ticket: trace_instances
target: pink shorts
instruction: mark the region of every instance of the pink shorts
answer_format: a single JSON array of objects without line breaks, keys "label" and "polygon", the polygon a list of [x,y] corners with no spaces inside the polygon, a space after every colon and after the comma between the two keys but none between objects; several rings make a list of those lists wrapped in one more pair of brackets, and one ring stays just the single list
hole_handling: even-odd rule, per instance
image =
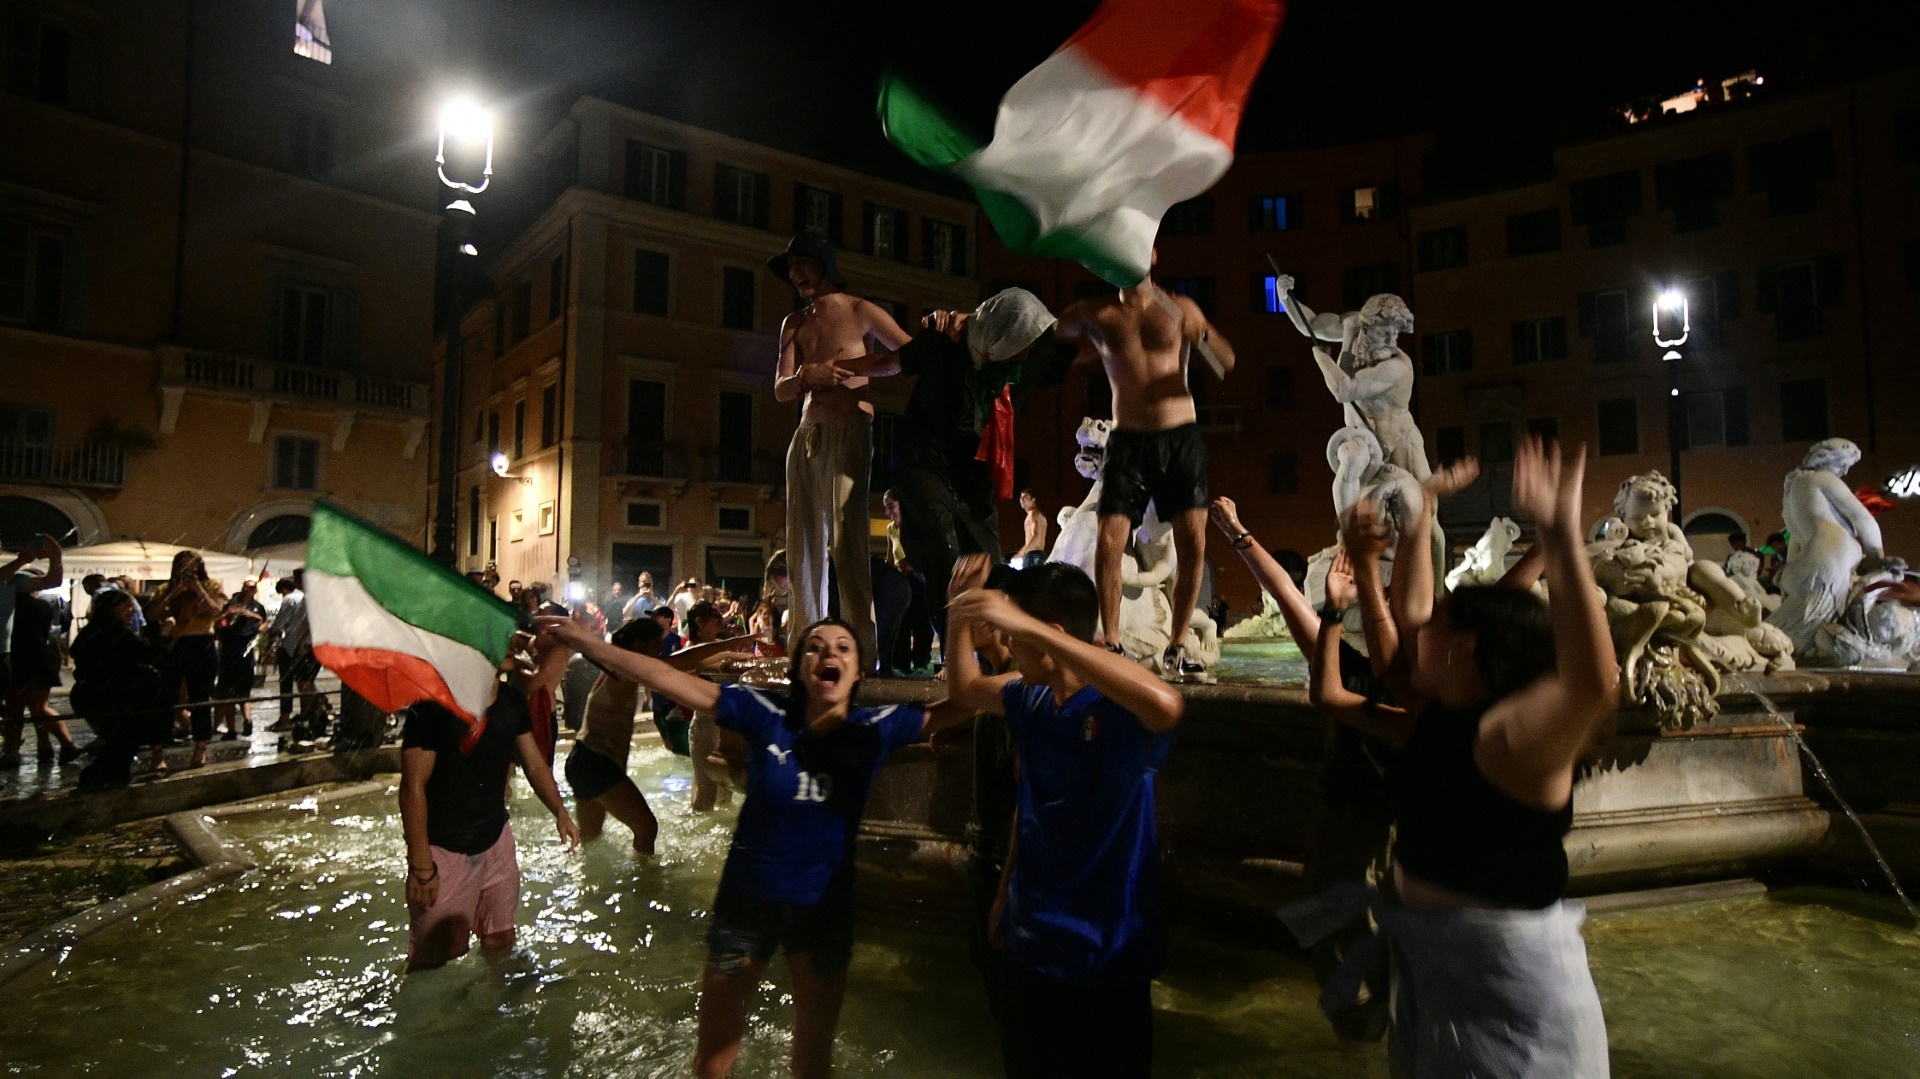
[{"label": "pink shorts", "polygon": [[435,846],[430,848],[440,883],[433,906],[419,909],[410,904],[409,967],[438,967],[467,953],[473,935],[488,936],[513,931],[521,885],[514,836],[509,824],[489,850],[471,856]]}]

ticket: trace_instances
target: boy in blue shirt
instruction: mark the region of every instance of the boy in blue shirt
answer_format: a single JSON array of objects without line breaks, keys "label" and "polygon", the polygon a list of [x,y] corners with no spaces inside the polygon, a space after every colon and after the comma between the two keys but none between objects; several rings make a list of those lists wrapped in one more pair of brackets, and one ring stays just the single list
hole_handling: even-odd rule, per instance
[{"label": "boy in blue shirt", "polygon": [[[1016,747],[1019,798],[1011,853],[993,923],[1011,956],[1001,1021],[1006,1071],[1010,1079],[1073,1076],[1146,1076],[1151,1066],[1151,981],[1164,965],[1165,929],[1160,896],[1153,782],[1184,710],[1182,697],[1139,664],[1092,644],[1100,603],[1093,582],[1075,566],[1052,562],[1017,572],[1001,591],[983,587],[989,564],[978,555],[961,559],[951,586],[948,678],[952,702],[969,711],[1003,715]],[[986,678],[978,666],[971,639],[978,623],[1008,634],[1020,673]]]}]

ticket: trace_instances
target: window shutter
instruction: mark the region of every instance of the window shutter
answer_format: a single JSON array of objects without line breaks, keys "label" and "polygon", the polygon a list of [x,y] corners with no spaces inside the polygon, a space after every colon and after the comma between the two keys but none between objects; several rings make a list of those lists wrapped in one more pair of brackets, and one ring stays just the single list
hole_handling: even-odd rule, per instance
[{"label": "window shutter", "polygon": [[895,220],[894,234],[896,238],[896,249],[894,255],[895,261],[906,263],[910,262],[910,215],[904,210],[894,210]]},{"label": "window shutter", "polygon": [[714,170],[713,216],[723,220],[734,220],[734,207],[731,199],[730,168],[723,164],[716,164]]},{"label": "window shutter", "polygon": [[861,250],[871,255],[874,251],[875,233],[875,225],[877,209],[873,204],[867,203],[864,207],[862,224],[863,228]]},{"label": "window shutter", "polygon": [[967,227],[960,225],[951,225],[953,264],[952,273],[962,276],[969,275],[969,263],[967,243]]},{"label": "window shutter", "polygon": [[837,193],[831,193],[829,197],[829,241],[836,247],[844,247],[843,214],[843,196]]},{"label": "window shutter", "polygon": [[1747,395],[1745,387],[1736,387],[1723,391],[1723,404],[1725,428],[1725,444],[1729,446],[1744,446],[1749,444],[1747,413]]},{"label": "window shutter", "polygon": [[327,348],[330,363],[335,367],[352,368],[358,357],[360,304],[357,290],[341,287],[330,290],[331,318]]},{"label": "window shutter", "polygon": [[793,195],[792,200],[792,225],[791,232],[796,235],[806,230],[806,197],[807,185],[801,182],[795,181],[792,186]]},{"label": "window shutter", "polygon": [[1773,266],[1761,266],[1755,270],[1756,308],[1762,314],[1772,315],[1777,310],[1778,302],[1777,273]]},{"label": "window shutter", "polygon": [[1653,305],[1656,293],[1651,285],[1628,289],[1629,317],[1629,324],[1634,333],[1647,333],[1653,329]]},{"label": "window shutter", "polygon": [[1816,300],[1819,306],[1831,306],[1840,302],[1842,286],[1842,263],[1839,255],[1826,255],[1816,261]]},{"label": "window shutter", "polygon": [[750,173],[754,186],[753,227],[765,229],[770,226],[770,193],[771,177],[765,174]]},{"label": "window shutter", "polygon": [[1722,321],[1740,316],[1742,308],[1739,286],[1739,271],[1730,270],[1714,276],[1715,289],[1716,315],[1718,320]]},{"label": "window shutter", "polygon": [[1577,303],[1577,333],[1580,338],[1590,338],[1594,335],[1597,319],[1596,292],[1585,292],[1578,295]]},{"label": "window shutter", "polygon": [[666,202],[670,208],[681,210],[686,209],[686,155],[679,151],[669,151],[669,190]]},{"label": "window shutter", "polygon": [[934,250],[933,235],[934,224],[933,219],[922,217],[922,241],[921,245],[922,255],[921,266],[927,269],[935,269],[933,262],[933,254]]}]

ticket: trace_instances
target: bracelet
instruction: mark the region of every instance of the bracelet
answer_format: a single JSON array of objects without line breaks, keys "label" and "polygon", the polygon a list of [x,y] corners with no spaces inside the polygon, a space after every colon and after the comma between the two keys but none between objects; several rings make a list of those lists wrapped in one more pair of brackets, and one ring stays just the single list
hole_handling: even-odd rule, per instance
[{"label": "bracelet", "polygon": [[1344,621],[1344,610],[1336,607],[1330,603],[1322,606],[1317,613],[1323,623],[1330,621]]},{"label": "bracelet", "polygon": [[1252,545],[1252,533],[1249,531],[1244,531],[1230,541],[1230,545],[1237,550],[1244,550],[1249,549]]},{"label": "bracelet", "polygon": [[424,877],[422,871],[409,866],[410,876],[423,881],[429,881],[437,878],[437,865],[428,868]]}]

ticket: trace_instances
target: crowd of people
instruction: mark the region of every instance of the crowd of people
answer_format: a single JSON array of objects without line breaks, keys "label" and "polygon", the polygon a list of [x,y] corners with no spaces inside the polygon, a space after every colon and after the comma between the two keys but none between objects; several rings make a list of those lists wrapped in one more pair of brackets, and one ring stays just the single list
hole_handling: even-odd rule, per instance
[{"label": "crowd of people", "polygon": [[[1306,947],[1338,939],[1321,969],[1336,1030],[1368,1039],[1386,1033],[1404,1074],[1605,1076],[1606,1029],[1580,937],[1581,908],[1565,901],[1574,765],[1605,735],[1619,676],[1580,535],[1584,454],[1530,440],[1516,457],[1514,502],[1533,520],[1540,542],[1497,586],[1438,591],[1429,557],[1435,503],[1474,480],[1472,461],[1436,472],[1398,522],[1398,571],[1386,589],[1379,565],[1393,536],[1381,507],[1363,497],[1346,520],[1324,607],[1312,610],[1293,576],[1241,523],[1232,500],[1211,497],[1183,365],[1200,345],[1228,367],[1232,352],[1194,308],[1146,282],[1052,318],[1030,295],[1008,289],[971,313],[935,312],[911,339],[874,306],[846,296],[829,248],[800,236],[775,263],[806,303],[782,332],[778,390],[807,400],[789,459],[791,618],[752,616],[744,636],[731,638],[728,614],[684,584],[662,600],[643,578],[611,632],[565,608],[539,612],[534,654],[578,653],[599,669],[566,770],[581,828],[555,794],[546,757],[519,736],[522,692],[503,688],[483,730],[500,724],[484,777],[449,756],[459,733],[430,705],[409,716],[406,796],[413,967],[429,967],[468,947],[469,932],[493,950],[508,946],[517,885],[499,775],[515,751],[568,846],[619,819],[645,855],[664,825],[623,769],[644,706],[666,744],[693,757],[696,809],[722,805],[729,760],[745,771],[737,825],[712,911],[692,1065],[699,1076],[729,1075],[767,964],[785,952],[792,997],[791,1074],[826,1075],[855,933],[856,834],[874,778],[891,752],[970,722],[975,760],[971,936],[1010,1077],[1148,1075],[1154,1034],[1150,986],[1167,959],[1153,785],[1184,714],[1184,697],[1166,680],[1186,666],[1177,644],[1164,657],[1130,657],[1114,646],[1117,548],[1151,501],[1174,526],[1183,575],[1174,609],[1192,609],[1209,513],[1311,654],[1310,701],[1364,742],[1396,836],[1389,875],[1311,867],[1324,891],[1281,915]],[[1089,353],[1105,366],[1116,395],[1096,574],[1030,557],[1043,548],[1029,528],[1015,567],[1001,560],[991,504],[1012,497],[997,465],[1019,397]],[[944,690],[931,705],[862,706],[860,687],[894,646],[880,627],[890,573],[913,578],[941,649]],[[887,496],[889,558],[865,550],[863,380],[915,372],[907,469]],[[702,678],[700,669],[737,651],[767,654],[786,646],[784,693]],[[1368,648],[1363,656],[1342,640],[1347,609],[1359,606]],[[1550,604],[1530,589],[1544,575]]]}]

